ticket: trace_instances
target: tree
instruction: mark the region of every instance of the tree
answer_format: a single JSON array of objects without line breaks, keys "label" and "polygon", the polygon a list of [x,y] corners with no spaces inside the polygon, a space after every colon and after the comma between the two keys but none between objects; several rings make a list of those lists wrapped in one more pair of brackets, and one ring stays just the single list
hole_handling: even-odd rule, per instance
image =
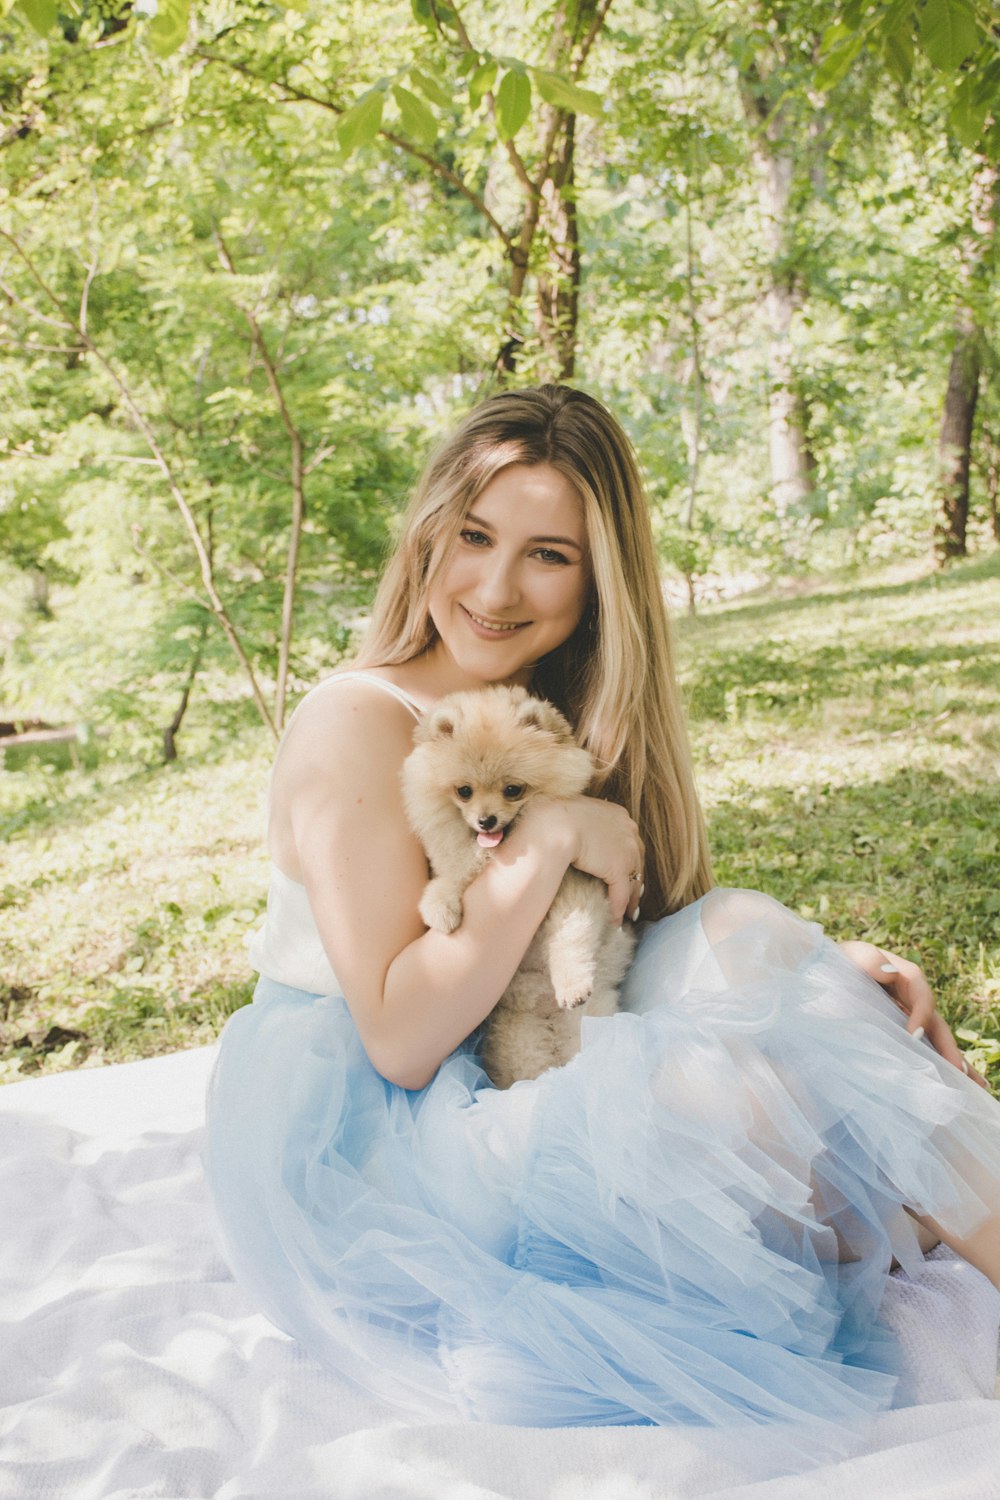
[{"label": "tree", "polygon": [[997,216],[1000,209],[1000,173],[995,163],[980,156],[971,182],[970,231],[963,236],[960,254],[960,278],[964,292],[955,311],[954,342],[950,359],[939,443],[940,475],[940,502],[935,534],[937,553],[942,561],[966,555],[973,432],[987,337],[979,307],[984,273],[988,272],[996,241]]}]

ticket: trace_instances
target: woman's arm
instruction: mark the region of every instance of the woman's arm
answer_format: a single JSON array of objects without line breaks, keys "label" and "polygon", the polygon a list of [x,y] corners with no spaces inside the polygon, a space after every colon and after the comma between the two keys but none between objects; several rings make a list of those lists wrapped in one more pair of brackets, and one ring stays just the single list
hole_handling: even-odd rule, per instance
[{"label": "woman's arm", "polygon": [[428,876],[426,857],[406,821],[398,773],[412,745],[413,719],[406,709],[371,685],[344,683],[306,703],[277,760],[272,798],[272,854],[285,873],[304,882],[318,929],[371,1061],[385,1077],[408,1089],[424,1087],[442,1061],[493,1008],[515,971],[571,862],[608,881],[613,917],[620,922],[629,893],[628,873],[642,866],[641,840],[624,808],[586,797],[567,804],[539,800],[526,808],[516,828],[465,893],[462,925],[450,935],[424,929],[416,908]]}]

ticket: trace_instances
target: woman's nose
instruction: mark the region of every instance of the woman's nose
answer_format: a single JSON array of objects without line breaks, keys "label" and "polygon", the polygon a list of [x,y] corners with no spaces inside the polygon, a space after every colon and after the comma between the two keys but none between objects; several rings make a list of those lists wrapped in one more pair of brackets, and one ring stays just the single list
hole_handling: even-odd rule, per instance
[{"label": "woman's nose", "polygon": [[481,576],[478,591],[479,599],[483,608],[499,613],[515,604],[520,596],[516,561],[509,559],[505,559],[495,553],[490,558]]}]

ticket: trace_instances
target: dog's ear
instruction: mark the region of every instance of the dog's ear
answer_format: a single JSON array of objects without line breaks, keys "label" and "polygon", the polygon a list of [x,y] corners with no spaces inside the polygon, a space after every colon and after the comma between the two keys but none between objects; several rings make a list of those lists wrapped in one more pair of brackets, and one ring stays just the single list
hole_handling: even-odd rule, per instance
[{"label": "dog's ear", "polygon": [[453,711],[447,708],[437,708],[425,714],[418,724],[414,734],[414,743],[423,744],[433,740],[453,737],[456,729],[457,718]]},{"label": "dog's ear", "polygon": [[562,742],[571,741],[573,737],[571,727],[563,715],[549,701],[528,697],[518,708],[518,721],[524,724],[532,726]]},{"label": "dog's ear", "polygon": [[455,716],[448,710],[440,710],[432,716],[430,727],[436,737],[453,737],[455,732],[456,724]]}]

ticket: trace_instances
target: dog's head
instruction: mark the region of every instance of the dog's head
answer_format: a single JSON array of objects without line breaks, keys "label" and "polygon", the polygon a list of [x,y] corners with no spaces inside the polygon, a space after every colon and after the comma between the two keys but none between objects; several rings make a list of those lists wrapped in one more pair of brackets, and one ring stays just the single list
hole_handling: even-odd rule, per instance
[{"label": "dog's head", "polygon": [[404,786],[409,809],[433,803],[439,811],[449,805],[484,847],[497,845],[532,796],[570,797],[584,791],[593,774],[591,756],[574,743],[569,723],[551,703],[531,697],[523,688],[494,687],[448,696],[426,715],[415,732],[415,748],[404,769]]}]

